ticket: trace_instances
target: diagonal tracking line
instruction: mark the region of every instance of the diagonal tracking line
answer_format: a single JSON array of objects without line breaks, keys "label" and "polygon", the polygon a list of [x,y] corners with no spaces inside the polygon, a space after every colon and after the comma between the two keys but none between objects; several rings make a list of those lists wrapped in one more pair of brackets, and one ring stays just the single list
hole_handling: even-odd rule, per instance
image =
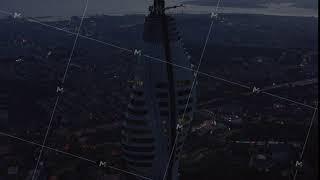
[{"label": "diagonal tracking line", "polygon": [[143,56],[147,58],[152,59],[156,61],[157,61],[170,64],[176,67],[187,70],[194,72],[196,72],[201,75],[202,75],[218,80],[223,81],[227,83],[241,87],[246,89],[250,89],[251,90],[252,88],[248,86],[235,82],[227,80],[223,78],[213,75],[199,71],[198,72],[195,70],[191,68],[183,66],[173,63],[168,62],[159,58],[153,57],[149,55],[144,54]]},{"label": "diagonal tracking line", "polygon": [[12,138],[20,141],[34,145],[48,149],[56,152],[70,156],[76,158],[90,162],[96,164],[96,161],[91,160],[74,154],[66,152],[53,148],[49,147],[50,146],[45,146],[35,142],[23,139],[24,138],[20,138],[16,136],[15,136],[2,132],[0,132],[0,135]]},{"label": "diagonal tracking line", "polygon": [[306,138],[303,146],[302,152],[300,156],[300,158],[304,158],[303,157],[305,151],[306,145],[307,145],[311,130],[312,130],[312,128],[314,121],[316,118],[315,118],[318,111],[318,102],[316,106],[317,107],[314,112],[311,120],[310,123]]},{"label": "diagonal tracking line", "polygon": [[[200,72],[196,72],[198,73],[209,77],[214,78],[218,80],[224,81],[231,84],[239,86],[244,88],[251,89],[250,87],[245,85],[230,81],[229,81],[225,79],[214,76],[207,73]],[[95,41],[109,46],[124,50],[129,52],[133,52],[133,51],[128,49],[117,46],[113,44],[102,41],[96,39],[81,35],[77,35],[83,38]],[[290,100],[290,99],[279,96],[266,92],[262,92],[262,93],[278,98],[303,106],[313,109],[317,109],[317,106],[316,108],[306,104],[300,103],[296,101]],[[39,21],[29,18],[29,21],[34,22],[50,27],[52,27],[58,30],[66,32],[71,34],[75,34],[76,33],[72,32],[59,28],[49,25],[42,23]],[[151,59],[158,60],[165,63],[169,63],[158,58],[156,58],[146,55],[143,56],[148,57]],[[193,69],[181,66],[175,64],[171,64],[174,66],[189,70],[194,71]],[[1,10],[0,11],[0,12],[9,15],[11,15],[12,14]]]},{"label": "diagonal tracking line", "polygon": [[[303,148],[300,155],[300,162],[302,162],[305,151],[308,141],[312,128],[313,127],[314,121],[316,118],[316,116],[318,112],[318,103],[317,101],[316,109],[315,109],[311,120],[310,123],[306,137],[304,143]],[[298,168],[296,167],[295,173],[293,179],[293,180],[297,180],[296,179],[298,172]]]},{"label": "diagonal tracking line", "polygon": [[[186,112],[187,107],[188,107],[191,96],[193,94],[193,90],[195,86],[197,79],[198,73],[200,69],[202,62],[207,46],[210,36],[212,32],[212,28],[214,23],[214,18],[212,18],[209,30],[206,37],[206,41],[205,41],[204,45],[199,62],[194,78],[191,89],[190,90],[185,108],[182,116],[182,120],[183,120]],[[163,178],[163,180],[165,180],[166,179],[169,166],[170,162],[171,163],[175,149],[177,141],[178,141],[179,131],[175,137],[173,146],[170,154],[169,159],[166,166],[165,172]],[[217,14],[219,6],[221,0],[219,0],[216,7],[215,11]]]},{"label": "diagonal tracking line", "polygon": [[44,140],[43,141],[39,155],[37,159],[37,162],[35,168],[33,172],[32,180],[34,180],[36,174],[36,170],[37,171],[41,156],[42,156],[44,146],[46,142],[47,138],[48,135],[51,128],[51,126],[55,112],[56,109],[59,101],[60,100],[60,96],[57,96],[53,109],[51,115],[49,123],[47,127],[47,128]]},{"label": "diagonal tracking line", "polygon": [[[253,88],[243,84],[225,79],[221,77],[207,73],[198,71],[198,74],[212,78],[233,85],[252,90]],[[121,47],[114,44],[103,41],[83,35],[79,34],[78,36],[85,39],[94,41],[101,44],[115,48],[134,54],[134,51],[127,48]],[[47,24],[35,19],[36,18],[30,18],[26,17],[24,18],[30,22],[33,22],[53,29],[67,33],[73,35],[77,35],[77,33],[73,32],[57,27]],[[270,93],[264,91],[260,91],[260,92],[271,96],[277,98],[299,105],[312,109],[317,109],[307,104],[306,104],[287,98],[283,97]],[[170,64],[173,66],[187,70],[194,72],[195,72],[195,70],[191,68],[172,63],[166,61],[159,58],[155,57],[145,54],[141,55],[145,57],[147,57],[146,58],[161,62]],[[0,14],[1,13],[8,15],[12,15],[14,14],[6,11],[0,10]]]},{"label": "diagonal tracking line", "polygon": [[[78,36],[85,39],[97,42],[98,43],[112,47],[118,49],[128,52],[133,53],[133,51],[129,49],[118,46],[112,43],[108,43],[104,41],[103,41],[93,38],[83,35],[79,34]],[[71,35],[77,35],[77,33],[64,29],[44,23],[34,18],[26,18],[29,22],[33,22],[47,27],[50,28],[67,33]]]},{"label": "diagonal tracking line", "polygon": [[[93,164],[97,165],[97,161],[92,160],[81,156],[70,153],[53,148],[48,146],[44,146],[38,143],[21,138],[10,134],[6,133],[0,131],[0,135],[14,139],[27,143],[41,147],[45,148],[46,149],[51,150],[55,152],[63,154],[67,156],[68,156],[82,160],[89,162]],[[152,180],[152,179],[138,174],[121,169],[113,166],[108,166],[108,168],[113,169],[120,172],[131,175],[144,179],[148,180]]]},{"label": "diagonal tracking line", "polygon": [[81,29],[84,19],[87,9],[89,0],[86,0],[85,8],[83,12],[80,24],[77,31],[76,37],[73,44],[72,50],[69,57],[67,65],[65,69],[64,75],[62,80],[62,84],[64,84],[69,68],[74,52],[75,48],[77,44]]},{"label": "diagonal tracking line", "polygon": [[[70,34],[75,35],[76,35],[76,38],[73,45],[64,74],[62,81],[62,85],[65,82],[70,63],[71,63],[72,58],[78,39],[78,37],[82,37],[91,40],[110,46],[116,48],[129,52],[133,53],[133,51],[128,49],[124,48],[108,43],[95,39],[85,36],[81,35],[80,32],[83,21],[87,7],[88,3],[88,1],[87,1],[84,13],[83,14],[80,25],[78,29],[78,32],[76,33],[69,31],[53,26],[43,23],[33,18],[27,18],[28,21],[37,23],[48,27],[53,28],[59,31],[63,31]],[[48,126],[45,138],[43,145],[41,145],[37,143],[29,141],[4,133],[0,132],[0,135],[5,135],[5,136],[17,139],[21,141],[40,146],[41,148],[40,154],[38,159],[36,168],[34,172],[35,175],[35,173],[39,163],[40,158],[44,148],[52,150],[58,152],[84,160],[97,164],[96,161],[90,160],[73,154],[69,153],[45,146],[46,139],[53,119],[54,113],[59,101],[60,96],[58,96],[56,100],[52,114],[50,120],[49,126]],[[135,173],[131,172],[112,166],[107,166],[111,169],[112,169],[128,174],[133,175],[140,178],[148,180],[152,180],[152,179]],[[10,15],[12,14],[1,10],[0,10],[0,12]]]},{"label": "diagonal tracking line", "polygon": [[316,107],[315,107],[299,102],[283,97],[267,92],[263,91],[261,93],[274,97],[276,97],[276,98],[284,100],[298,105],[304,106],[308,108],[316,110],[318,108]]},{"label": "diagonal tracking line", "polygon": [[[61,96],[58,94],[56,99],[54,107],[52,111],[50,119],[46,132],[42,145],[37,161],[35,168],[33,172],[32,180],[33,180],[37,179],[36,174],[41,157],[43,152],[44,146],[46,143],[47,138],[50,131],[56,108],[59,102]],[[72,57],[76,46],[81,29],[83,22],[87,9],[89,1],[90,0],[86,0],[85,8],[84,9],[79,27],[78,28],[77,34],[75,39],[74,42],[69,58],[67,65],[65,69],[64,75],[62,81],[62,83],[63,85],[66,79],[66,76],[68,72],[70,63],[71,63]]]},{"label": "diagonal tracking line", "polygon": [[[39,24],[46,27],[54,29],[58,31],[61,31],[69,34],[72,35],[78,36],[82,38],[94,41],[99,43],[102,44],[125,51],[133,53],[133,51],[129,49],[118,46],[112,43],[108,43],[104,41],[103,41],[93,38],[86,36],[83,35],[79,33],[79,35],[75,32],[70,31],[65,29],[50,25],[51,24],[44,23],[34,18],[30,17],[24,17],[27,21]],[[13,16],[13,13],[8,12],[6,11],[0,10],[0,14],[1,13],[8,15]]]}]

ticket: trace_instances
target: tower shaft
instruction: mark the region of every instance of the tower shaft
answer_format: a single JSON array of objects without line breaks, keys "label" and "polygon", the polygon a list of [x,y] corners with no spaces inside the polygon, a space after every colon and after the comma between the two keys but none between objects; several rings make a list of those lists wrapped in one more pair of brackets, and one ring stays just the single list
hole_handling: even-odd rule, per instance
[{"label": "tower shaft", "polygon": [[[144,174],[149,177],[155,180],[163,180],[163,176],[166,172],[165,180],[178,180],[179,156],[184,136],[179,135],[187,132],[177,133],[177,124],[185,126],[184,130],[187,130],[192,118],[194,103],[189,105],[184,119],[181,118],[184,111],[190,90],[192,85],[193,73],[190,71],[182,71],[173,67],[173,64],[178,64],[187,67],[191,67],[190,58],[183,46],[180,34],[177,30],[175,20],[171,17],[166,15],[165,10],[165,0],[154,0],[154,4],[149,8],[150,13],[145,20],[143,36],[143,51],[147,54],[152,54],[166,61],[168,63],[162,63],[151,61],[143,61],[144,57],[139,56],[134,79],[135,84],[132,88],[130,95],[130,101],[128,107],[127,119],[124,124],[123,139],[122,139],[124,155],[128,168],[140,174]],[[176,135],[179,141],[176,142]],[[194,97],[190,97],[192,102]],[[170,158],[172,152],[172,157]]]}]

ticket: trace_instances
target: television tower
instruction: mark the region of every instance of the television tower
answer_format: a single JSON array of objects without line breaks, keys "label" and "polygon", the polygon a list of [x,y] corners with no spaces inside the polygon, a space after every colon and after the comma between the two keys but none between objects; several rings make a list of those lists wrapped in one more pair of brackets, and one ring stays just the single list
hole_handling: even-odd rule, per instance
[{"label": "television tower", "polygon": [[[149,54],[163,60],[167,63],[152,61],[141,54],[136,57],[138,59],[130,95],[127,117],[124,123],[123,136],[122,140],[124,155],[128,168],[132,171],[142,174],[155,180],[163,180],[165,173],[166,175],[165,180],[178,180],[179,156],[182,149],[182,145],[190,126],[193,115],[195,104],[195,93],[193,92],[187,107],[186,107],[194,76],[193,72],[180,69],[173,66],[173,64],[191,68],[190,56],[186,51],[182,42],[181,35],[178,31],[174,19],[165,13],[166,9],[164,0],[154,0],[153,5],[149,7],[149,14],[145,19],[143,37],[143,44],[142,53]],[[173,153],[170,159],[171,151]]]}]

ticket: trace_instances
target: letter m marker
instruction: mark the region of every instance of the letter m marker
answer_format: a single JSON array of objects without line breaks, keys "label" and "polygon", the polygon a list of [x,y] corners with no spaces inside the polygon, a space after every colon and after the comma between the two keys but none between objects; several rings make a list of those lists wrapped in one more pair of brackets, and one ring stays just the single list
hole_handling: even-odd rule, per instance
[{"label": "letter m marker", "polygon": [[142,53],[141,50],[139,50],[135,49],[134,51],[134,55],[139,56],[141,56]]}]

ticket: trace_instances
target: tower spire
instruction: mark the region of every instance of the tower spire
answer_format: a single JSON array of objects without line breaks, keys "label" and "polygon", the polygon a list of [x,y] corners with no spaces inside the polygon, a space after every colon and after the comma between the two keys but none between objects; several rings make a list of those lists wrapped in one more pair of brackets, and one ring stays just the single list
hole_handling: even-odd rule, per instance
[{"label": "tower spire", "polygon": [[164,14],[165,6],[165,0],[154,0],[153,6],[151,8],[151,12],[159,15],[162,14]]}]

